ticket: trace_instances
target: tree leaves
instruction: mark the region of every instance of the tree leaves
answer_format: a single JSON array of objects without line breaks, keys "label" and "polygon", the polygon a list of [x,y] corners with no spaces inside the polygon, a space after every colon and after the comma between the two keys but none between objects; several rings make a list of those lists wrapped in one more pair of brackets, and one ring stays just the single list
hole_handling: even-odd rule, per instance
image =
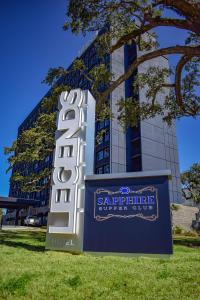
[{"label": "tree leaves", "polygon": [[200,204],[200,164],[196,163],[192,165],[189,170],[186,171],[181,174],[181,180],[183,187],[182,189],[183,195],[184,196],[186,200],[193,200],[195,204]]},{"label": "tree leaves", "polygon": [[68,73],[67,70],[62,67],[58,67],[56,68],[50,68],[44,80],[43,79],[43,83],[47,84],[48,85],[53,86],[57,81],[59,79],[63,76],[67,74]]}]

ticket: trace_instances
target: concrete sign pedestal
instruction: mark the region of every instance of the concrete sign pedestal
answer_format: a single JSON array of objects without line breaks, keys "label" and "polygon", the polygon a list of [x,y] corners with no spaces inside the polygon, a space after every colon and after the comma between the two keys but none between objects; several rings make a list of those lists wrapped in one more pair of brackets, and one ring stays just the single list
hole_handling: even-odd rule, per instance
[{"label": "concrete sign pedestal", "polygon": [[89,91],[84,91],[77,89],[71,91],[62,93],[59,100],[60,109],[57,121],[56,144],[54,155],[54,162],[53,179],[50,203],[50,212],[48,216],[48,224],[46,242],[46,249],[57,249],[72,252],[82,252],[83,240],[83,220],[85,189],[84,174],[93,174],[94,156],[95,113],[95,101]]}]

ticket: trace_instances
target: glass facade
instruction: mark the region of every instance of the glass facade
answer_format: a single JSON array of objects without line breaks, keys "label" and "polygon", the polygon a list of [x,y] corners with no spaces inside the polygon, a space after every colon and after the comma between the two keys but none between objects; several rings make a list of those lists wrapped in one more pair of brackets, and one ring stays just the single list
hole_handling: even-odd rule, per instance
[{"label": "glass facade", "polygon": [[[102,130],[107,130],[103,134],[103,138],[101,143],[95,146],[95,160],[94,173],[106,173],[110,172],[109,159],[110,145],[109,128],[110,124],[110,120],[104,120],[96,123],[96,135]],[[40,192],[24,193],[20,190],[17,184],[11,182],[10,187],[9,196],[24,198],[41,200],[40,206],[44,206],[48,205],[49,195],[49,188],[45,189]],[[95,66],[99,65],[101,63],[105,63],[109,69],[110,65],[110,56],[108,55],[103,58],[101,58],[97,55],[95,46],[94,48],[94,41],[82,54],[79,58],[83,60],[86,66],[88,71]],[[60,84],[64,84],[68,85],[73,88],[90,89],[92,84],[78,71],[74,72],[69,73],[59,81]],[[48,156],[42,161],[33,163],[31,166],[22,166],[18,165],[13,168],[13,172],[17,170],[23,170],[23,175],[24,175],[30,172],[38,172],[46,168],[52,169],[53,165],[53,154]],[[24,121],[20,126],[18,130],[18,135],[20,135],[23,131],[33,127],[36,120],[41,111],[41,107],[42,99],[39,103]],[[99,91],[105,89],[105,86],[99,86]],[[67,70],[71,70],[73,64],[71,64]],[[47,97],[50,91],[44,96]],[[41,185],[45,183],[42,181]]]},{"label": "glass facade", "polygon": [[[141,148],[141,137],[140,122],[138,122],[138,126],[132,128],[128,128],[126,134],[126,160],[127,172],[141,171],[142,169]],[[137,55],[136,45],[133,43],[130,45],[126,45],[124,48],[124,56],[125,70],[127,70],[129,66],[136,57]],[[134,76],[135,76],[137,72],[134,73],[125,83],[125,96],[126,98],[133,97],[139,101],[139,96],[135,93],[134,92],[133,88]]]},{"label": "glass facade", "polygon": [[[96,136],[102,131],[101,138],[95,145],[95,158],[94,173],[99,174],[110,173],[111,169],[110,162],[111,143],[110,142],[110,128],[111,124],[110,120],[96,121]],[[129,128],[126,133],[126,159],[127,171],[138,171],[142,169],[141,162],[140,130],[139,125],[135,128]],[[47,188],[39,192],[27,193],[23,193],[16,184],[11,183],[10,188],[9,196],[33,199],[41,200],[40,206],[46,206],[48,205],[50,189]],[[111,58],[108,54],[105,58],[99,58],[96,52],[93,42],[82,54],[79,58],[83,60],[88,70],[103,62],[110,68]],[[73,88],[90,89],[92,84],[78,71],[69,73],[58,82],[61,84],[66,84]],[[46,168],[52,169],[53,165],[53,153],[48,156],[42,161],[34,163],[30,167],[16,165],[13,169],[13,171],[22,169],[24,175],[30,172],[38,172]],[[39,103],[19,127],[18,133],[19,135],[22,131],[32,127],[41,111],[41,107],[42,99]],[[124,67],[127,68],[136,55],[136,48],[134,44],[133,45],[124,47]],[[129,97],[133,96],[132,83],[134,79],[134,75],[125,82],[125,97]],[[105,89],[105,86],[99,86],[99,91]],[[45,184],[47,177],[41,184]],[[68,69],[69,71],[72,67],[72,63]],[[44,96],[47,97],[50,91]]]}]

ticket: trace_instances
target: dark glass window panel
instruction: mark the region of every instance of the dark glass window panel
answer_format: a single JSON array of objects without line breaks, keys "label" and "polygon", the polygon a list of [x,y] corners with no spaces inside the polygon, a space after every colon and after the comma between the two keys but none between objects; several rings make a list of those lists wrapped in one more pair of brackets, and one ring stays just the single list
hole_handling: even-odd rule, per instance
[{"label": "dark glass window panel", "polygon": [[104,136],[104,141],[107,142],[110,140],[110,135],[108,131],[107,131]]},{"label": "dark glass window panel", "polygon": [[107,149],[104,149],[104,158],[110,157],[109,156],[109,148],[105,148]]},{"label": "dark glass window panel", "polygon": [[99,161],[103,159],[104,157],[104,153],[102,149],[101,151],[97,152],[97,161]]},{"label": "dark glass window panel", "polygon": [[110,173],[110,166],[109,165],[105,165],[104,167],[104,171],[105,175],[106,173]]},{"label": "dark glass window panel", "polygon": [[97,168],[97,174],[102,174],[103,172],[103,167],[99,167],[101,168]]},{"label": "dark glass window panel", "polygon": [[141,171],[141,156],[137,156],[133,158],[133,170],[136,171]]}]

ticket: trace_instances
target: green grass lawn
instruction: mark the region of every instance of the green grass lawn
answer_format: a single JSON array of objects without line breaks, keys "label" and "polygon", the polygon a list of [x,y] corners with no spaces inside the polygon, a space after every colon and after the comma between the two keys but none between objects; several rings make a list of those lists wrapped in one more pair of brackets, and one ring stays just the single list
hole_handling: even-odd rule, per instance
[{"label": "green grass lawn", "polygon": [[196,300],[200,300],[200,247],[191,248],[181,245],[174,245],[174,256],[168,260],[142,257],[138,258],[119,257],[115,256],[98,257],[86,255],[72,255],[62,252],[48,251],[44,251],[45,231],[2,231],[0,234],[0,299],[49,299],[79,299],[77,300],[86,299],[131,299],[135,300],[140,299],[155,300],[159,299],[176,300],[192,299]]}]

